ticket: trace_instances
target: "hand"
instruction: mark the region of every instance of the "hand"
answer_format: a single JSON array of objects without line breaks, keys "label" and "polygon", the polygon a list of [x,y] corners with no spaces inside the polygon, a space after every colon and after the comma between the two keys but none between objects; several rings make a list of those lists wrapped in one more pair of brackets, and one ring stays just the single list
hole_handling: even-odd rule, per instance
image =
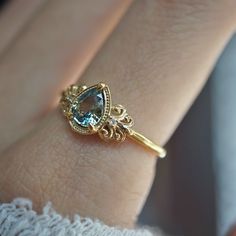
[{"label": "hand", "polygon": [[[1,22],[7,18],[12,20],[0,28],[0,35],[6,35],[0,41],[0,74],[1,82],[0,105],[1,109],[0,124],[0,141],[1,154],[0,177],[1,201],[9,201],[16,197],[26,197],[32,199],[36,209],[40,209],[47,201],[51,201],[58,212],[65,214],[78,213],[83,216],[96,217],[110,225],[132,226],[144,203],[153,180],[156,158],[135,144],[127,141],[121,145],[106,145],[99,138],[76,135],[72,132],[63,116],[56,107],[60,91],[68,85],[77,81],[91,85],[103,80],[111,87],[113,101],[125,105],[135,120],[135,127],[144,134],[164,145],[167,141],[202,88],[217,58],[234,31],[236,2],[232,0],[199,0],[161,1],[149,0],[145,1],[113,0],[89,1],[74,0],[40,1],[29,1],[27,9],[14,0],[3,12]],[[91,60],[109,34],[110,36],[94,59]],[[114,32],[110,34],[126,11],[126,14]],[[83,72],[90,62],[89,67]]]}]

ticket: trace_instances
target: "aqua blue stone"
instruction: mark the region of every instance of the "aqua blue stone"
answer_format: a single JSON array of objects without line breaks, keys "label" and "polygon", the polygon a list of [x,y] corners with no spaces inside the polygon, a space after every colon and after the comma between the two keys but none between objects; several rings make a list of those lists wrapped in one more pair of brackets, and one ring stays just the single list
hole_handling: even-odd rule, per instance
[{"label": "aqua blue stone", "polygon": [[84,127],[88,127],[91,123],[91,125],[95,125],[100,121],[103,114],[105,103],[104,95],[103,95],[102,91],[97,89],[98,88],[92,88],[90,89],[89,89],[79,96],[77,98],[72,105],[72,109],[71,109],[73,116],[73,121],[77,124]]}]

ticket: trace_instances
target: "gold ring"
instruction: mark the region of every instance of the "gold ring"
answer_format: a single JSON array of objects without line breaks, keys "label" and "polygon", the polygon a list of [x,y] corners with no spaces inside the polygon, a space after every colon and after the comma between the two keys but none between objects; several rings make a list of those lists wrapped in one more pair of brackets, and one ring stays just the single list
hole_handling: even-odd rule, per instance
[{"label": "gold ring", "polygon": [[133,118],[128,114],[125,108],[121,105],[113,105],[111,99],[111,94],[108,86],[102,82],[95,85],[88,87],[84,85],[72,85],[62,93],[60,104],[64,114],[67,118],[72,129],[76,132],[85,135],[93,134],[97,133],[103,140],[108,141],[122,142],[128,137],[145,147],[150,149],[155,152],[158,157],[164,158],[166,155],[166,150],[132,129],[134,122]]}]

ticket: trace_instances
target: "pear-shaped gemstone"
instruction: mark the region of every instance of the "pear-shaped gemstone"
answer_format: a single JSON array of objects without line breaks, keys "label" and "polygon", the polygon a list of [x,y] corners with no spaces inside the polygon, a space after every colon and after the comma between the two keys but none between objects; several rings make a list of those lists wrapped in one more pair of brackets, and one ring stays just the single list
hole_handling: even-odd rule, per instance
[{"label": "pear-shaped gemstone", "polygon": [[105,101],[103,92],[95,87],[91,88],[89,88],[76,98],[72,105],[71,111],[73,115],[73,121],[77,124],[84,127],[88,127],[91,123],[91,125],[95,125],[100,121],[104,111]]}]

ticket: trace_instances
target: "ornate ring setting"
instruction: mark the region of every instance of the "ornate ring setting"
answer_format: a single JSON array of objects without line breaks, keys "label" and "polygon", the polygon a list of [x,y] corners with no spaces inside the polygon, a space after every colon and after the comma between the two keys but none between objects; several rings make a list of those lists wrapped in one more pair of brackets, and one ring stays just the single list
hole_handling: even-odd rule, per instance
[{"label": "ornate ring setting", "polygon": [[97,133],[102,140],[108,141],[123,142],[128,137],[145,147],[150,149],[155,152],[157,156],[162,158],[166,156],[166,151],[161,147],[132,129],[134,122],[133,118],[128,114],[124,106],[120,105],[113,105],[111,99],[111,94],[108,86],[103,83],[99,83],[88,88],[86,85],[72,85],[63,92],[60,102],[64,115],[66,116],[72,129],[76,132],[84,135],[88,135]]}]

